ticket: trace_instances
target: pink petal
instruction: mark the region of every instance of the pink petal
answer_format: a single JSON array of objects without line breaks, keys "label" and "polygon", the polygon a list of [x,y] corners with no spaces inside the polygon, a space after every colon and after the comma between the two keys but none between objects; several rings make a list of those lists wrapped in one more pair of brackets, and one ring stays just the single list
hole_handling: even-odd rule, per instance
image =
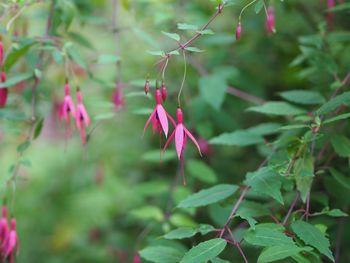
[{"label": "pink petal", "polygon": [[184,126],[182,124],[178,124],[176,127],[175,132],[175,139],[176,151],[179,159],[180,159],[184,145]]},{"label": "pink petal", "polygon": [[196,146],[201,156],[202,156],[201,150],[199,145],[193,135],[184,127],[184,130],[186,134],[192,141]]},{"label": "pink petal", "polygon": [[146,123],[144,127],[143,135],[144,137],[147,128],[151,121],[154,117],[156,112],[156,109],[154,109],[152,113]]},{"label": "pink petal", "polygon": [[82,104],[78,104],[78,106],[77,110],[79,110],[85,124],[85,126],[88,126],[90,123],[90,118],[86,110],[84,105]]},{"label": "pink petal", "polygon": [[164,144],[163,154],[163,156],[169,144],[174,137],[175,133],[175,131],[173,131],[167,141],[165,145]]},{"label": "pink petal", "polygon": [[153,133],[155,133],[157,129],[158,125],[158,121],[156,117],[155,118],[155,114],[152,119],[152,127]]},{"label": "pink petal", "polygon": [[168,122],[167,115],[165,110],[161,104],[159,104],[156,106],[157,114],[158,118],[161,125],[164,133],[167,138],[168,132]]}]

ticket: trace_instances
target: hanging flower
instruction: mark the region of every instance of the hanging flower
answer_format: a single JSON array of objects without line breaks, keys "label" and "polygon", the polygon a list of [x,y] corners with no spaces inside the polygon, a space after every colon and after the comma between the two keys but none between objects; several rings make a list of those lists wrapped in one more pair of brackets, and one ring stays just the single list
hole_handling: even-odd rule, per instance
[{"label": "hanging flower", "polygon": [[178,158],[181,162],[182,173],[184,184],[186,186],[186,182],[184,176],[184,164],[183,153],[185,149],[187,141],[187,137],[189,137],[192,142],[194,143],[198,150],[200,155],[202,155],[200,147],[198,143],[194,137],[188,130],[183,123],[183,113],[181,109],[182,108],[178,108],[176,114],[177,120],[177,124],[175,129],[168,139],[164,147],[164,151],[162,152],[165,152],[169,144],[175,136],[175,142],[176,150]]},{"label": "hanging flower", "polygon": [[115,106],[115,109],[118,110],[123,109],[125,106],[125,100],[123,96],[122,88],[122,84],[118,82],[116,85],[116,87],[113,93],[112,100]]},{"label": "hanging flower", "polygon": [[76,126],[80,133],[81,141],[83,145],[86,143],[86,134],[85,130],[88,125],[89,127],[90,122],[90,118],[85,108],[80,90],[78,88],[77,93],[77,105],[76,112],[75,116]]},{"label": "hanging flower", "polygon": [[160,89],[156,89],[155,93],[156,105],[154,109],[146,123],[144,127],[144,135],[145,133],[147,128],[150,123],[152,122],[152,126],[153,132],[158,131],[159,135],[163,131],[166,137],[167,137],[168,133],[168,117],[174,125],[175,127],[175,123],[171,116],[168,114],[162,105],[162,97]]},{"label": "hanging flower", "polygon": [[[0,108],[2,108],[6,106],[8,93],[8,88],[4,87],[5,88],[0,88]],[[1,83],[4,83],[6,80],[6,76],[5,72],[1,72],[1,76],[0,77]]]},{"label": "hanging flower", "polygon": [[16,230],[16,219],[12,218],[11,221],[11,229],[8,236],[3,245],[2,250],[2,254],[4,261],[7,257],[8,258],[10,263],[14,263],[15,254],[19,255],[18,254],[19,250],[18,238]]},{"label": "hanging flower", "polygon": [[164,81],[163,80],[161,88],[161,92],[162,100],[165,101],[167,97],[167,89]]},{"label": "hanging flower", "polygon": [[241,36],[241,30],[242,30],[241,26],[241,22],[239,22],[236,28],[236,34],[235,32],[236,36],[236,39],[237,41],[240,40]]},{"label": "hanging flower", "polygon": [[146,95],[147,95],[150,89],[150,87],[149,80],[146,80],[144,87],[144,91]]},{"label": "hanging flower", "polygon": [[72,132],[71,125],[71,121],[70,117],[72,116],[74,120],[75,116],[75,108],[72,99],[70,95],[70,87],[67,81],[64,87],[64,92],[65,94],[61,113],[66,123],[66,136],[71,136]]},{"label": "hanging flower", "polygon": [[270,6],[267,11],[266,24],[265,22],[266,29],[269,34],[271,34],[275,32],[275,21],[274,8],[271,6]]},{"label": "hanging flower", "polygon": [[2,216],[0,220],[0,247],[3,247],[5,240],[7,240],[9,233],[9,229],[7,215],[7,208],[8,207],[4,206],[2,208]]}]

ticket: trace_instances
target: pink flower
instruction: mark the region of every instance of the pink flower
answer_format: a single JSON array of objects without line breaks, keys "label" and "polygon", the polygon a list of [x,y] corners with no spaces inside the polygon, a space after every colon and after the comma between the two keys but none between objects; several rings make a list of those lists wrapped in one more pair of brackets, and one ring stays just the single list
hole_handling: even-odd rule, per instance
[{"label": "pink flower", "polygon": [[[8,89],[6,88],[0,88],[0,108],[2,108],[6,106],[8,93]],[[6,80],[6,76],[5,72],[1,72],[1,76],[0,77],[1,83],[5,82]]]},{"label": "pink flower", "polygon": [[266,29],[269,34],[271,34],[275,32],[275,23],[274,8],[271,6],[270,6],[267,11],[266,24]]},{"label": "pink flower", "polygon": [[150,123],[152,122],[152,126],[153,132],[158,131],[160,135],[161,134],[162,130],[167,138],[168,132],[168,117],[174,125],[175,127],[175,123],[171,116],[167,113],[161,103],[162,103],[162,97],[160,89],[156,89],[155,93],[156,105],[154,109],[146,123],[144,127],[144,131],[143,134],[145,134],[147,128]]},{"label": "pink flower", "polygon": [[4,53],[4,48],[2,40],[2,36],[0,34],[0,65],[1,67],[3,63]]},{"label": "pink flower", "polygon": [[90,123],[90,118],[87,112],[83,103],[82,96],[80,91],[78,88],[77,93],[77,105],[75,117],[76,122],[76,126],[80,133],[81,141],[83,145],[86,143],[86,136],[85,129]]},{"label": "pink flower", "polygon": [[4,243],[2,253],[3,259],[9,258],[9,262],[11,263],[15,262],[14,261],[15,252],[17,255],[19,251],[18,236],[17,238],[16,225],[16,219],[12,218],[14,219],[11,219],[11,229],[7,238]]},{"label": "pink flower", "polygon": [[134,254],[133,263],[141,263],[141,259],[139,254],[137,253]]},{"label": "pink flower", "polygon": [[125,107],[125,100],[123,96],[122,87],[123,86],[119,83],[117,83],[117,84],[112,97],[112,100],[115,106],[116,110],[119,110]]},{"label": "pink flower", "polygon": [[71,122],[70,117],[71,115],[74,119],[75,117],[75,108],[72,99],[70,95],[70,87],[67,81],[64,87],[64,92],[65,94],[63,103],[62,107],[62,111],[61,114],[66,123],[66,134],[67,136],[71,136],[72,131],[71,126]]},{"label": "pink flower", "polygon": [[182,108],[178,108],[176,113],[177,119],[177,124],[175,129],[172,134],[171,134],[164,147],[164,151],[162,152],[165,152],[169,144],[174,137],[175,137],[175,142],[176,150],[178,158],[181,162],[182,168],[182,173],[183,177],[184,185],[186,185],[186,182],[184,176],[184,169],[183,164],[184,160],[183,157],[183,153],[185,149],[187,141],[187,137],[189,137],[198,149],[200,156],[201,154],[202,156],[200,147],[198,143],[194,137],[183,124],[183,113],[181,109]]},{"label": "pink flower", "polygon": [[0,246],[3,247],[5,240],[7,240],[9,234],[9,230],[7,216],[7,208],[8,207],[4,206],[2,208],[2,216],[0,220]]},{"label": "pink flower", "polygon": [[238,41],[240,39],[241,35],[241,29],[242,31],[241,27],[241,23],[239,22],[236,28],[236,40]]}]

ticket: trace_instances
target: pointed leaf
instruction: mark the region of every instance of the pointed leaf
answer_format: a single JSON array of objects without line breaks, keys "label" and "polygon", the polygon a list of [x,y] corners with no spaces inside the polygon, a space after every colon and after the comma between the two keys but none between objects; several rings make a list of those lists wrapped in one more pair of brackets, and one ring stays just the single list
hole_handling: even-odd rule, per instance
[{"label": "pointed leaf", "polygon": [[239,130],[240,131],[235,131],[231,133],[225,133],[213,138],[209,141],[212,144],[222,145],[241,146],[246,146],[264,143],[264,139],[261,135],[247,131]]},{"label": "pointed leaf", "polygon": [[263,251],[260,255],[258,259],[258,262],[264,263],[265,262],[271,262],[283,259],[291,256],[296,255],[302,251],[304,250],[300,248],[295,245],[279,245],[277,246],[273,246],[269,247]]},{"label": "pointed leaf", "polygon": [[172,247],[162,246],[151,246],[153,247],[148,247],[140,251],[140,256],[146,260],[157,263],[178,263],[181,259],[183,255],[184,254],[180,251]]},{"label": "pointed leaf", "polygon": [[285,102],[277,102],[271,101],[273,102],[267,102],[261,106],[257,106],[248,108],[248,111],[252,111],[264,114],[273,115],[290,116],[297,115],[305,113],[305,110],[302,109]]}]

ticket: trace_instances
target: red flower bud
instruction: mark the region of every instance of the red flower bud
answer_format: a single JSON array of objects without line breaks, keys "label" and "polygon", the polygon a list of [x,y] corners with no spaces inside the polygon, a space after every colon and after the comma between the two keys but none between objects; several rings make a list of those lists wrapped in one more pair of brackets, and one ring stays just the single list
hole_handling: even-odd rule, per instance
[{"label": "red flower bud", "polygon": [[269,7],[267,11],[266,24],[266,29],[269,34],[271,34],[275,32],[275,20],[274,11],[273,7]]},{"label": "red flower bud", "polygon": [[150,88],[149,84],[149,80],[146,80],[146,82],[144,86],[144,91],[147,96],[148,93]]},{"label": "red flower bud", "polygon": [[161,90],[161,94],[163,101],[165,101],[167,97],[167,91],[166,86],[164,82],[162,82]]},{"label": "red flower bud", "polygon": [[238,41],[240,39],[241,35],[241,23],[239,22],[236,28],[236,40]]},{"label": "red flower bud", "polygon": [[[8,89],[6,88],[0,88],[0,108],[2,108],[6,106],[8,93]],[[5,72],[1,72],[1,77],[0,82],[5,82],[6,80],[6,76]]]}]

